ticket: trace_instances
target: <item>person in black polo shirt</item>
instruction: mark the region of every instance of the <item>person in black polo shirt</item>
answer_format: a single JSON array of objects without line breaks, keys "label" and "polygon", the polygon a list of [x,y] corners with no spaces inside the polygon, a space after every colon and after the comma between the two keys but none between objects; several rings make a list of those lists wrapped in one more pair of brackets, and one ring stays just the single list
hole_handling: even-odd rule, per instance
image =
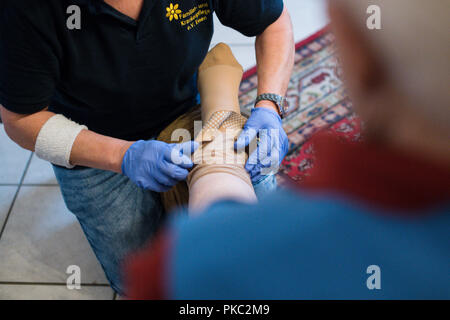
[{"label": "person in black polo shirt", "polygon": [[[213,11],[221,22],[247,36],[257,36],[255,45],[258,65],[258,91],[261,95],[246,125],[246,129],[282,129],[280,116],[285,113],[279,101],[286,91],[293,63],[294,47],[290,18],[281,0],[1,0],[0,7],[0,109],[6,132],[18,144],[52,163],[67,206],[77,217],[101,264],[114,290],[124,295],[120,269],[124,256],[141,246],[154,234],[161,222],[163,214],[159,193],[168,190],[179,181],[184,180],[192,163],[188,157],[186,145],[168,144],[154,140],[158,133],[177,117],[190,110],[199,103],[196,84],[197,70],[207,53],[213,33]],[[249,164],[245,166],[251,176],[257,194],[276,187],[274,175],[262,175],[262,163]],[[286,152],[287,138],[283,131],[272,150],[281,160]],[[181,164],[173,163],[170,155],[175,147],[184,151]],[[250,138],[245,131],[240,140]]]}]

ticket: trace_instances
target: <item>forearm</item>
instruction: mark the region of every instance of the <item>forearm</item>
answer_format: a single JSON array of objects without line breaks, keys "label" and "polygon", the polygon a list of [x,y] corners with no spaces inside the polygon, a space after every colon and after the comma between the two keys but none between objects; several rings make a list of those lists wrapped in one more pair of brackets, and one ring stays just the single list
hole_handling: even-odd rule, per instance
[{"label": "forearm", "polygon": [[82,130],[76,139],[72,148],[70,163],[74,165],[78,165],[121,173],[121,167],[123,158],[126,152],[133,142],[123,140],[101,135],[89,130]]},{"label": "forearm", "polygon": [[[260,35],[256,39],[255,47],[258,70],[258,95],[264,93],[274,93],[284,96],[287,90],[294,63],[295,46],[294,42],[292,25],[290,17],[286,7],[279,19],[271,25]],[[275,109],[278,113],[276,106],[266,101],[262,101],[257,104],[257,107],[263,106]]]},{"label": "forearm", "polygon": [[[70,159],[70,163],[74,165],[80,165],[117,172],[121,172],[121,161],[125,152],[131,144],[130,142],[101,135],[88,130],[82,130],[73,144]],[[29,115],[23,115],[11,112],[1,106],[0,107],[2,118],[4,122],[5,130],[10,138],[19,145],[27,150],[34,151],[37,137],[42,127],[55,113],[45,110]]]}]

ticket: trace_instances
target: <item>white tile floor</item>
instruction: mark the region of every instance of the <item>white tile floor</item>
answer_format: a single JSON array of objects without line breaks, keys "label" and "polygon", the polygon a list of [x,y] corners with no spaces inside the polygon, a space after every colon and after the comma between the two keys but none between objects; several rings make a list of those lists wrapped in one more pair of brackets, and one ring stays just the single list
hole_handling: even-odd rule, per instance
[{"label": "white tile floor", "polygon": [[[326,0],[283,0],[290,13],[294,28],[294,34],[296,42],[302,40],[325,26],[327,22],[326,5]],[[212,46],[220,42],[224,42],[231,45],[233,52],[238,60],[243,65],[244,69],[248,69],[252,67],[256,64],[256,60],[254,50],[254,38],[248,38],[233,30],[222,25],[219,20],[215,16],[215,31],[211,45]]]},{"label": "white tile floor", "polygon": [[[65,207],[57,183],[50,165],[39,159],[30,152],[22,149],[9,140],[0,124],[0,299],[111,299],[115,297],[108,285],[105,277],[75,218]],[[296,41],[300,41],[326,25],[325,0],[284,0],[292,16]],[[247,69],[255,65],[254,39],[245,37],[234,31],[221,25],[216,18],[216,28],[212,45],[221,42],[229,43],[239,62]],[[66,270],[69,265],[79,265],[82,271],[82,290],[68,290],[65,285],[67,277]]]}]

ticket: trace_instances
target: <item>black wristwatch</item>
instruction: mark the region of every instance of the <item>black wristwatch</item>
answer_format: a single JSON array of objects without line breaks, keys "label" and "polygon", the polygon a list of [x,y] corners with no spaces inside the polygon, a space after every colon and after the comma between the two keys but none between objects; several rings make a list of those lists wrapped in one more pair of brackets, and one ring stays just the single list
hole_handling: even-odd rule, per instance
[{"label": "black wristwatch", "polygon": [[258,102],[263,101],[270,101],[274,103],[275,103],[278,108],[279,114],[282,119],[286,116],[288,110],[288,106],[286,98],[277,94],[265,93],[257,96],[255,103],[255,106]]}]

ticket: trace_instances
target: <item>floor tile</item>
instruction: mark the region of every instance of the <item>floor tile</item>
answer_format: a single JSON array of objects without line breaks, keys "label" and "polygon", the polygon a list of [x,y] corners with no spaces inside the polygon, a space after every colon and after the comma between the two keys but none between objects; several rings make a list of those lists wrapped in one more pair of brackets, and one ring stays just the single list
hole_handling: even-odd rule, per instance
[{"label": "floor tile", "polygon": [[3,224],[8,212],[18,187],[12,186],[0,186],[0,231],[3,225]]},{"label": "floor tile", "polygon": [[107,283],[105,276],[75,218],[66,208],[58,187],[36,186],[22,186],[17,198],[0,242],[0,281],[65,283],[68,276],[66,272],[68,266],[73,265],[79,266],[81,270],[81,283]]},{"label": "floor tile", "polygon": [[284,0],[286,6],[289,11],[293,25],[295,42],[298,42],[313,34],[327,25],[328,21],[326,6],[326,0]]},{"label": "floor tile", "polygon": [[57,181],[51,164],[47,161],[38,158],[34,153],[31,161],[23,182],[25,184],[44,184],[48,185],[50,184],[57,185]]},{"label": "floor tile", "polygon": [[[285,0],[285,3],[290,13],[293,24],[295,42],[299,42],[323,28],[328,22],[326,11],[326,0]],[[256,65],[256,61],[254,45],[254,38],[246,37],[234,30],[222,25],[216,16],[214,18],[215,30],[211,45],[211,48],[220,42],[224,42],[230,45],[235,56],[245,70],[252,68]]]},{"label": "floor tile", "polygon": [[254,41],[254,38],[244,36],[241,33],[221,24],[215,13],[214,15],[214,33],[211,44],[211,48],[220,42],[224,42],[230,45],[232,44],[243,45],[253,45]]},{"label": "floor tile", "polygon": [[[289,12],[292,20],[294,31],[294,37],[296,42],[301,41],[324,27],[328,23],[328,19],[326,9],[326,0],[283,0]],[[224,42],[230,45],[254,45],[254,38],[247,37],[232,29],[222,25],[216,15],[214,15],[214,24],[215,28],[213,38],[211,43],[211,47],[220,42]]]},{"label": "floor tile", "polygon": [[248,70],[256,65],[256,62],[255,49],[253,45],[249,46],[230,45],[231,49],[233,53],[238,61],[242,66],[244,70]]},{"label": "floor tile", "polygon": [[49,285],[4,285],[0,284],[0,300],[112,300],[113,296],[113,292],[111,288],[107,287],[94,287],[82,286],[80,290],[70,290],[65,286],[55,285],[57,286]]},{"label": "floor tile", "polygon": [[0,124],[0,184],[17,184],[19,183],[31,154],[31,152],[21,148],[10,139],[5,132],[3,124]]}]

